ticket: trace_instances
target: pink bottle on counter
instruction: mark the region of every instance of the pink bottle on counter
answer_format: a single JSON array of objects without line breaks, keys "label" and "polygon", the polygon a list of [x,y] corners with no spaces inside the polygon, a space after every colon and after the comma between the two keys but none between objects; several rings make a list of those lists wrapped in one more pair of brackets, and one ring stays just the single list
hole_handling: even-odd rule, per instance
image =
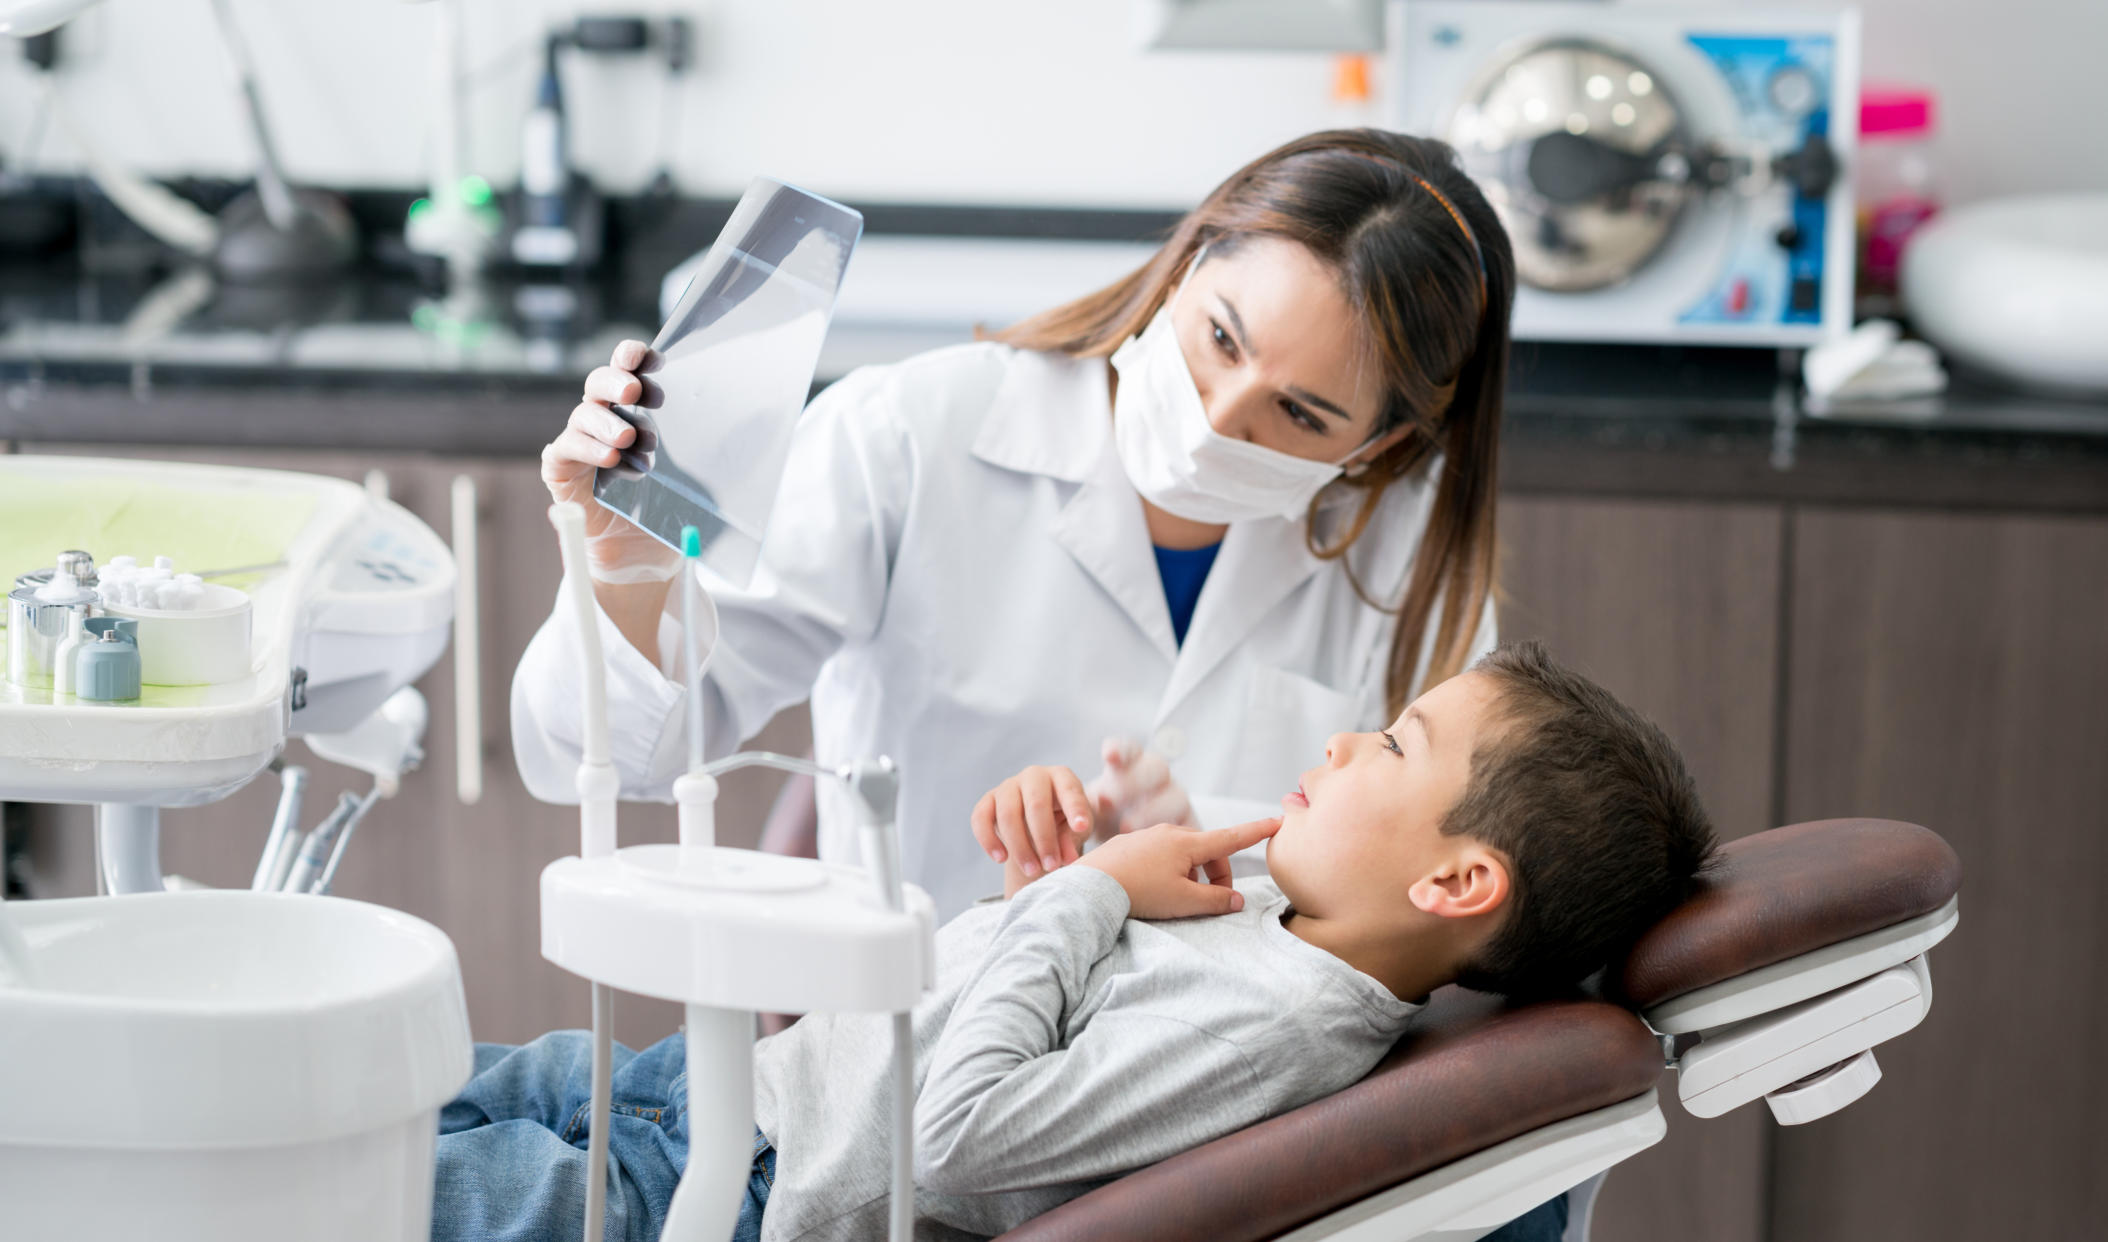
[{"label": "pink bottle on counter", "polygon": [[1860,295],[1893,301],[1902,252],[1911,235],[1938,211],[1940,194],[1935,171],[1933,136],[1936,96],[1928,89],[1909,87],[1870,87],[1861,94],[1859,163],[1856,188],[1860,261]]}]

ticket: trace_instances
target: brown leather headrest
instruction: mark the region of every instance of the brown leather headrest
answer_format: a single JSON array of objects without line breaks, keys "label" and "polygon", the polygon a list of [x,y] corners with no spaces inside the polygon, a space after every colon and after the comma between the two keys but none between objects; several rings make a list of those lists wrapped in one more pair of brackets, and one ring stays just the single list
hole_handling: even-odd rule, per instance
[{"label": "brown leather headrest", "polygon": [[1642,937],[1612,977],[1613,993],[1643,1011],[1698,989],[1941,909],[1959,891],[1960,861],[1951,847],[1934,832],[1908,823],[1870,819],[1837,819],[1789,825],[1742,838],[1722,846],[1716,868],[1704,879],[1700,891]]},{"label": "brown leather headrest", "polygon": [[1005,1242],[1112,1242],[1116,1240],[1243,1242],[1269,1238],[1397,1183],[1548,1124],[1634,1098],[1656,1085],[1663,1067],[1660,1045],[1631,1012],[1605,1003],[1577,999],[1510,1008],[1496,998],[1448,987],[1439,992],[1386,1059],[1357,1086],[1114,1181],[1002,1236]]}]

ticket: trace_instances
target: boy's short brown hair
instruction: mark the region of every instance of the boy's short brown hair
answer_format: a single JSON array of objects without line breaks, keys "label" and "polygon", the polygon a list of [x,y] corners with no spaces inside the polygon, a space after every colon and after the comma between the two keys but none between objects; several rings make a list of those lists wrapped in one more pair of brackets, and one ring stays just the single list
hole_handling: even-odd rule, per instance
[{"label": "boy's short brown hair", "polygon": [[1714,833],[1677,750],[1661,730],[1594,683],[1557,664],[1538,641],[1505,644],[1472,667],[1496,682],[1502,726],[1472,755],[1470,785],[1442,822],[1444,834],[1467,835],[1501,852],[1510,862],[1512,889],[1502,927],[1458,978],[1467,988],[1533,996],[1570,988],[1600,968],[1688,896],[1715,849]]}]

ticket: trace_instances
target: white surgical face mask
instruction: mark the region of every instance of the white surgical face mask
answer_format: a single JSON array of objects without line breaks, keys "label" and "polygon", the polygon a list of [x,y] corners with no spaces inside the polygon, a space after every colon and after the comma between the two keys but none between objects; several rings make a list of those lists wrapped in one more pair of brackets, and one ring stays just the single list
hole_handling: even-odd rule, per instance
[{"label": "white surgical face mask", "polygon": [[1122,464],[1139,493],[1158,508],[1190,521],[1219,524],[1264,517],[1301,517],[1318,491],[1341,474],[1344,463],[1310,460],[1218,434],[1213,428],[1175,335],[1171,314],[1175,293],[1140,335],[1125,341],[1109,360],[1120,376],[1114,403],[1115,442]]}]

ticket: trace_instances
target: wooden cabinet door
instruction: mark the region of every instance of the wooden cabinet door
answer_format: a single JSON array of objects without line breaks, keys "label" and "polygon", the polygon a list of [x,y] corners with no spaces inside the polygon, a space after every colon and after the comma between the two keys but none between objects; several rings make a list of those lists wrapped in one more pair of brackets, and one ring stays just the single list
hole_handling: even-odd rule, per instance
[{"label": "wooden cabinet door", "polygon": [[1774,1236],[1796,1242],[2096,1238],[2108,1232],[2108,924],[2108,520],[1814,511],[1795,517],[1785,802],[1793,819],[1863,814],[1918,822],[1940,833],[1962,856],[1961,923],[1931,955],[1934,1003],[1922,1026],[1877,1050],[1884,1077],[1868,1096],[1827,1120],[1781,1130],[1775,1146]]},{"label": "wooden cabinet door", "polygon": [[[1504,498],[1500,511],[1503,557],[1500,637],[1542,637],[1557,658],[1598,682],[1663,727],[1682,751],[1722,840],[1775,826],[1771,823],[1779,666],[1778,615],[1783,518],[1777,506]],[[1665,1076],[1660,1087],[1670,1131],[1666,1141],[1616,1168],[1604,1187],[1593,1234],[1607,1242],[1755,1242],[1763,1236],[1766,1118],[1755,1108],[1704,1122],[1687,1115],[1675,1098],[1673,1078]]]}]

